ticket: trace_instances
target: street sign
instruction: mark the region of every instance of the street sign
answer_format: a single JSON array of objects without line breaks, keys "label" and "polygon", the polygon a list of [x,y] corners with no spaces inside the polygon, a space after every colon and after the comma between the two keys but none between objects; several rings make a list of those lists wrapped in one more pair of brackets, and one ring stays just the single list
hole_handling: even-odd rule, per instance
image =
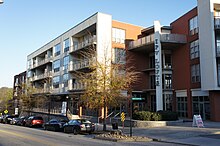
[{"label": "street sign", "polygon": [[125,113],[123,111],[121,114],[121,121],[124,122],[125,120]]},{"label": "street sign", "polygon": [[145,98],[136,97],[132,97],[132,100],[144,100]]}]

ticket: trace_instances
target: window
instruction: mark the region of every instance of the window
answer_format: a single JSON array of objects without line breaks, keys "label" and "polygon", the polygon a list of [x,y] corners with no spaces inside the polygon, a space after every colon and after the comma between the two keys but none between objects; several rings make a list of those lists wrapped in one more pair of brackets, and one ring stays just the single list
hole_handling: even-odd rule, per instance
[{"label": "window", "polygon": [[198,33],[198,16],[193,17],[191,20],[190,18],[189,25],[189,30],[190,28],[189,32],[190,30],[190,35],[194,35],[194,34]]},{"label": "window", "polygon": [[155,75],[151,75],[150,78],[150,89],[156,89],[156,86]]},{"label": "window", "polygon": [[53,66],[54,72],[56,72],[60,71],[60,60],[57,60],[53,62]]},{"label": "window", "polygon": [[63,83],[64,87],[68,87],[68,81],[69,77],[68,74],[64,74],[63,77]]},{"label": "window", "polygon": [[117,28],[112,28],[112,34],[113,42],[120,43],[124,44],[125,38],[125,30]]},{"label": "window", "polygon": [[28,60],[28,69],[32,68],[31,67],[31,60]]},{"label": "window", "polygon": [[55,88],[59,88],[60,78],[60,76],[56,76],[54,77],[53,78],[53,87]]},{"label": "window", "polygon": [[70,45],[70,41],[71,40],[68,39],[64,40],[64,52],[68,52],[69,50]]},{"label": "window", "polygon": [[155,56],[150,56],[150,68],[155,68]]},{"label": "window", "polygon": [[61,51],[61,44],[60,43],[56,45],[55,48],[55,56],[56,56],[60,55]]},{"label": "window", "polygon": [[167,70],[167,68],[171,69],[172,67],[172,59],[171,54],[165,54],[165,64],[164,68],[166,68]]},{"label": "window", "polygon": [[217,72],[218,76],[217,74],[218,84],[219,88],[220,86],[220,59],[218,57],[217,62]]},{"label": "window", "polygon": [[114,48],[114,63],[119,64],[125,64],[126,62],[126,54],[124,53],[126,53],[124,49],[116,48]]},{"label": "window", "polygon": [[216,38],[216,51],[218,58],[220,55],[220,35],[217,35]]},{"label": "window", "polygon": [[163,78],[162,82],[163,80],[163,85],[164,89],[172,89],[172,75],[170,74],[163,74]]},{"label": "window", "polygon": [[194,83],[200,82],[200,65],[198,64],[194,65],[192,65],[191,68],[191,82]]},{"label": "window", "polygon": [[63,59],[63,62],[64,70],[67,70],[68,68],[69,60],[69,56],[65,56]]},{"label": "window", "polygon": [[190,51],[191,59],[198,58],[199,56],[199,41],[197,40],[190,43]]},{"label": "window", "polygon": [[187,117],[187,97],[177,97],[177,110],[179,117]]}]

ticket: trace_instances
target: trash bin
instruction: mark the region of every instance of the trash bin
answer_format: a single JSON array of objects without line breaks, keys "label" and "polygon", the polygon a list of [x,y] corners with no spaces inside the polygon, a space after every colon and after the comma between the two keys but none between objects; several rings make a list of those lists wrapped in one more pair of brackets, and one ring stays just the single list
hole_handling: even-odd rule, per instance
[{"label": "trash bin", "polygon": [[118,129],[118,123],[114,122],[113,124],[112,122],[112,129],[114,130]]}]

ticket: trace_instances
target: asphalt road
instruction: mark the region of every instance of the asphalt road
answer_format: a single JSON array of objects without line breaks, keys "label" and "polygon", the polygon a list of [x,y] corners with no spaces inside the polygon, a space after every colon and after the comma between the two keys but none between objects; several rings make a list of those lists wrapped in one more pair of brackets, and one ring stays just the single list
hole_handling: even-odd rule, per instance
[{"label": "asphalt road", "polygon": [[154,146],[167,146],[176,145],[174,144],[169,143],[151,142],[113,142],[101,140],[93,139],[94,135],[86,135],[80,134],[78,135],[68,134],[60,132],[45,131],[45,130],[37,128],[31,128],[12,125],[4,124],[0,124],[0,146],[101,146],[105,145],[106,146]]}]

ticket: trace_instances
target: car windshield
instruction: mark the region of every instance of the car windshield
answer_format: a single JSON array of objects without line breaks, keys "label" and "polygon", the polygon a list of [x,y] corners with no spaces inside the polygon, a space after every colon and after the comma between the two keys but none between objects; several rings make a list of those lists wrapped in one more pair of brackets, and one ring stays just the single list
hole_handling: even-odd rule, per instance
[{"label": "car windshield", "polygon": [[80,119],[79,122],[84,124],[88,124],[89,123],[90,125],[91,122],[89,120],[85,119]]},{"label": "car windshield", "polygon": [[43,118],[41,117],[35,117],[32,119],[37,120],[43,120]]}]

